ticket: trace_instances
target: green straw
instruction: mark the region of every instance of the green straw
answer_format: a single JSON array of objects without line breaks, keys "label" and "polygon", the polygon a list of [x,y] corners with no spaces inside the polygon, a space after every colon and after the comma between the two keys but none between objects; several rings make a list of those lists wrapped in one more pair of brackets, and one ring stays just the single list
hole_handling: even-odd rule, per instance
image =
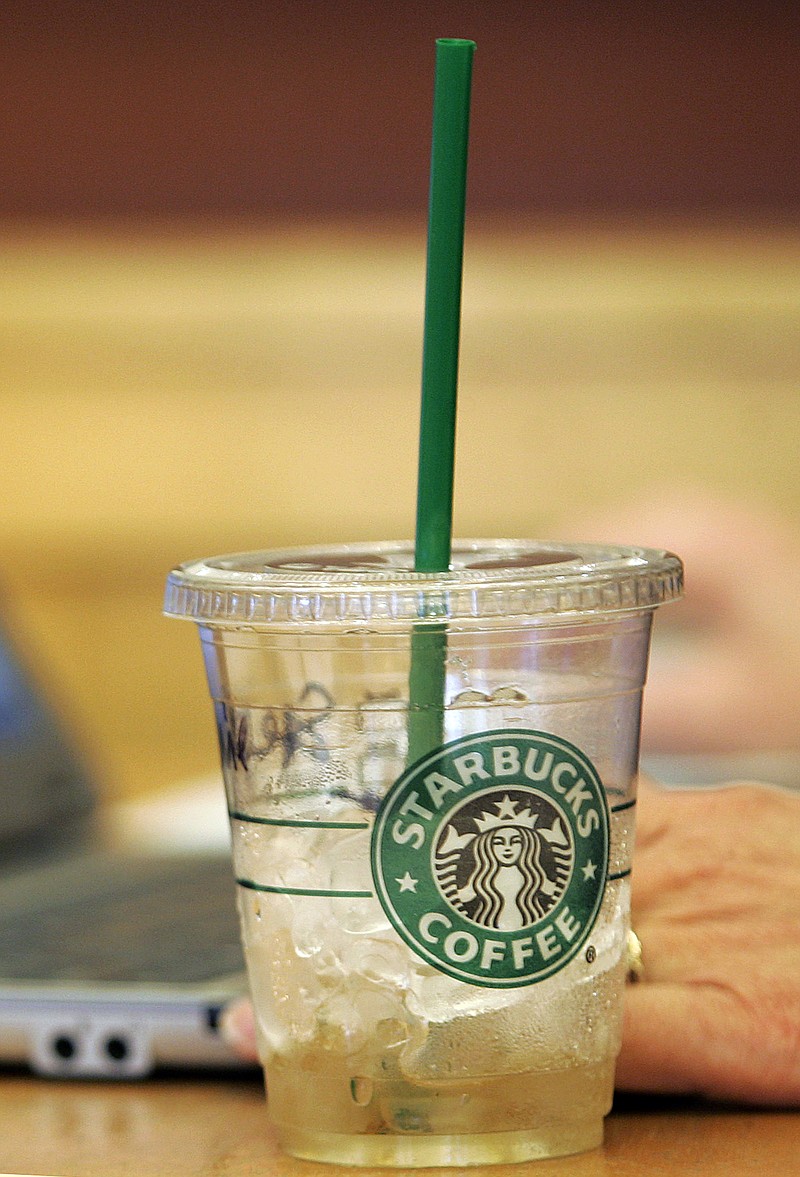
[{"label": "green straw", "polygon": [[423,354],[415,556],[416,571],[445,571],[450,563],[457,392],[471,74],[475,43],[467,40],[441,39],[437,41],[431,161]]},{"label": "green straw", "polygon": [[[455,438],[470,96],[474,41],[441,38],[436,43],[436,66],[434,92],[423,351],[415,555],[415,571],[442,572],[449,568],[451,551]],[[446,625],[426,623],[413,627],[409,684],[409,764],[442,743],[447,647]],[[420,615],[431,618],[444,612],[444,606],[428,599]]]}]

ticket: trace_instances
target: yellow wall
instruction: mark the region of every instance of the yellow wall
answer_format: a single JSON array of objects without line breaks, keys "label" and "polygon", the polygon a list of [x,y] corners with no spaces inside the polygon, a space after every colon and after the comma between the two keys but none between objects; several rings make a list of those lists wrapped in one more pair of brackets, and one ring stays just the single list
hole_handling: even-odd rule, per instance
[{"label": "yellow wall", "polygon": [[[11,613],[92,757],[110,797],[143,791],[216,766],[216,747],[193,628],[159,616],[164,575],[178,560],[250,546],[410,535],[413,525],[425,227],[332,226],[316,228],[36,231],[7,226],[0,234],[0,401],[4,442],[0,476],[0,582]],[[459,534],[556,534],[563,519],[621,501],[691,487],[755,499],[794,519],[799,512],[800,364],[800,233],[766,229],[528,226],[515,230],[470,225],[466,249],[455,525]]]}]

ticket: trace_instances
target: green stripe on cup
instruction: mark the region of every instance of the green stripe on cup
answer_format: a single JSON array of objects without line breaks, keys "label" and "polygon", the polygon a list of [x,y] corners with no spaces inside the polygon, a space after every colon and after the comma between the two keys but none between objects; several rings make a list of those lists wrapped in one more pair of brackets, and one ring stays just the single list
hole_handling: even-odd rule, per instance
[{"label": "green stripe on cup", "polygon": [[267,818],[255,815],[249,815],[240,811],[229,810],[229,816],[231,820],[236,820],[248,823],[284,828],[323,829],[342,829],[353,830],[369,828],[369,823],[364,821],[343,822],[293,819]]},{"label": "green stripe on cup", "polygon": [[261,884],[249,879],[236,877],[236,881],[238,885],[254,891],[273,894],[282,894],[306,897],[345,898],[354,898],[369,899],[373,898],[373,892],[361,890],[337,890],[304,888]]}]

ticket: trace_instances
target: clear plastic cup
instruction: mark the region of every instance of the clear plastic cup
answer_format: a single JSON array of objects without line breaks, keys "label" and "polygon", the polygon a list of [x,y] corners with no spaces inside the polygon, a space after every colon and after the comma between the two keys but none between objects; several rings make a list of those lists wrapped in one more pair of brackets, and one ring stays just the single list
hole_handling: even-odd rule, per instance
[{"label": "clear plastic cup", "polygon": [[301,1157],[360,1165],[408,1167],[513,1162],[577,1152],[599,1145],[612,1097],[624,989],[641,704],[654,609],[681,594],[681,561],[667,552],[628,548],[479,539],[455,543],[448,573],[415,573],[412,544],[390,543],[246,553],[186,564],[169,575],[165,612],[197,621],[216,718],[229,808],[241,925],[272,1122],[284,1150]]}]

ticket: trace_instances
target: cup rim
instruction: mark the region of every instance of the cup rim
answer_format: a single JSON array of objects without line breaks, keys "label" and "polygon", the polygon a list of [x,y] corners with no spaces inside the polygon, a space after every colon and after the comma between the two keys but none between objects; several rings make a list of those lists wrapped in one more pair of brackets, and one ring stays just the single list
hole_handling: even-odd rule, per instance
[{"label": "cup rim", "polygon": [[414,571],[414,544],[407,540],[307,546],[239,552],[191,561],[174,568],[168,577],[163,611],[170,616],[223,627],[345,627],[470,622],[485,620],[574,617],[653,608],[681,596],[683,568],[680,559],[669,551],[617,544],[571,543],[499,538],[453,540],[450,568],[444,572]]}]

